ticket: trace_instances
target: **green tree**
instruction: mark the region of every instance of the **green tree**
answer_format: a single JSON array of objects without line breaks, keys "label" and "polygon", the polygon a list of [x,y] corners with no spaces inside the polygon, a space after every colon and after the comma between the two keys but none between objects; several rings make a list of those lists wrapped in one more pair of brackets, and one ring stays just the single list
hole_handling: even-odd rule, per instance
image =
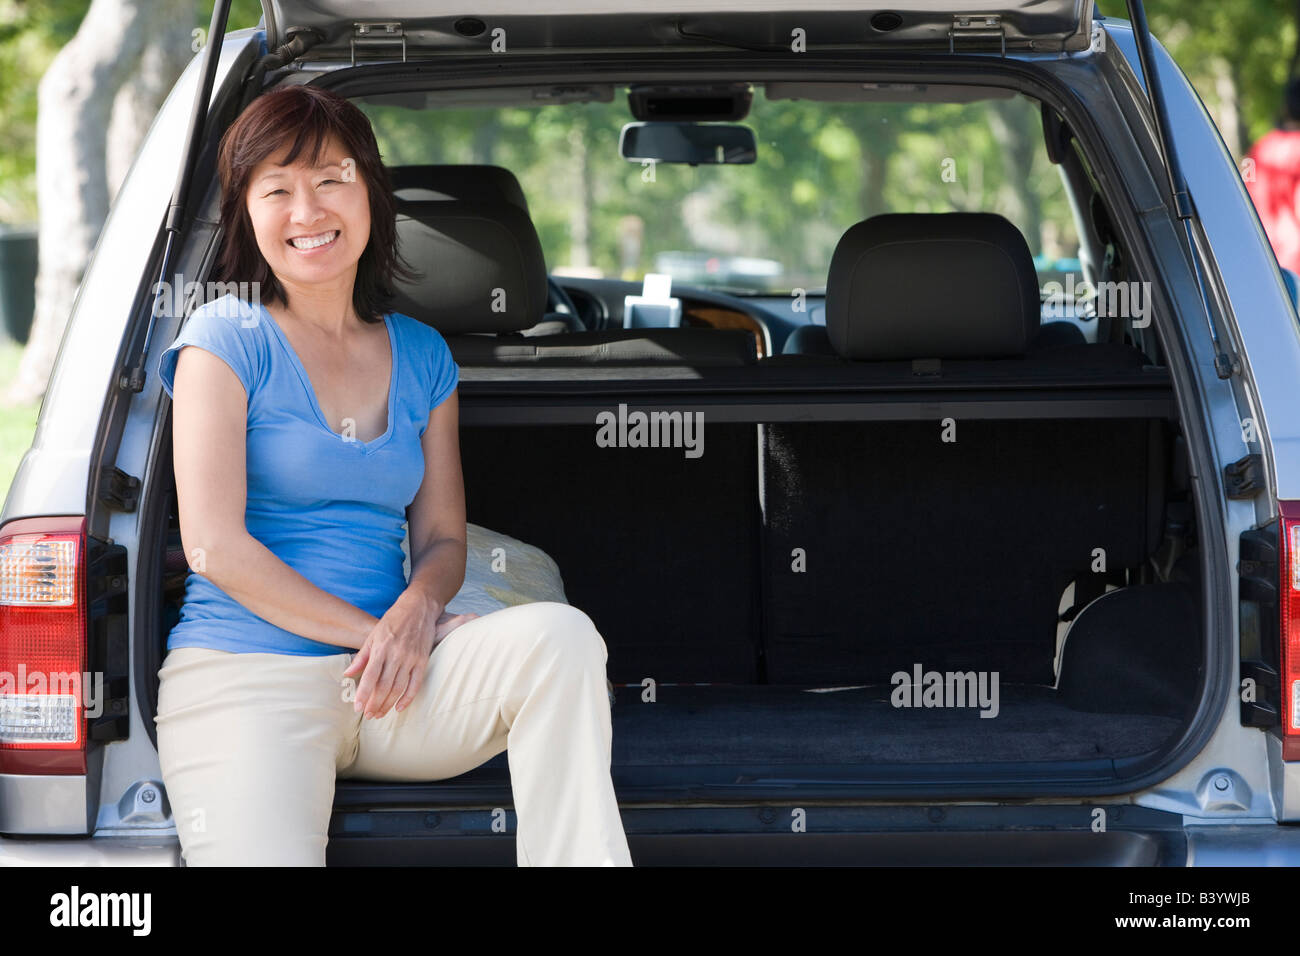
[{"label": "green tree", "polygon": [[[1239,161],[1251,144],[1269,130],[1280,117],[1283,88],[1297,61],[1297,24],[1299,3],[1295,0],[1233,0],[1217,3],[1200,0],[1148,0],[1145,5],[1151,30],[1178,63],[1201,96],[1235,158]],[[1127,19],[1127,6],[1120,0],[1108,0],[1100,6],[1105,15]]]}]

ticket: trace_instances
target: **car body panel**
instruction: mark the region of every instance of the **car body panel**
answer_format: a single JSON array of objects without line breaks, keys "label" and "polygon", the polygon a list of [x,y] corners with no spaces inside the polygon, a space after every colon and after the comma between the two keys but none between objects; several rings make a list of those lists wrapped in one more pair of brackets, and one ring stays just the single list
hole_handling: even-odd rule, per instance
[{"label": "car body panel", "polygon": [[174,835],[132,835],[119,836],[99,835],[85,839],[31,838],[9,838],[0,836],[0,868],[40,866],[59,867],[95,867],[150,866],[177,867],[181,863],[179,843]]},{"label": "car body panel", "polygon": [[[1210,242],[1231,304],[1231,320],[1246,361],[1243,365],[1261,405],[1257,412],[1262,438],[1248,449],[1239,435],[1236,442],[1241,454],[1263,451],[1270,459],[1276,496],[1283,500],[1300,499],[1300,417],[1284,414],[1294,409],[1295,369],[1300,366],[1300,328],[1291,318],[1294,314],[1288,292],[1265,233],[1236,166],[1188,80],[1162,46],[1153,44],[1169,111],[1175,147],[1182,154],[1198,156],[1197,162],[1184,164],[1188,186]],[[1137,59],[1132,34],[1127,28],[1117,28],[1108,20],[1107,29],[1131,60]]]},{"label": "car body panel", "polygon": [[[1300,331],[1278,263],[1237,168],[1192,86],[1164,48],[1153,43],[1172,128],[1174,146],[1181,154],[1198,156],[1197,162],[1183,164],[1188,186],[1212,250],[1231,308],[1228,334],[1244,358],[1237,402],[1255,422],[1256,441],[1247,444],[1240,429],[1227,429],[1218,434],[1224,464],[1250,453],[1262,454],[1272,491],[1247,502],[1228,502],[1230,563],[1236,567],[1239,534],[1272,518],[1273,501],[1300,499],[1300,416],[1289,414],[1295,407],[1296,368],[1300,368]],[[1249,781],[1252,800],[1269,790],[1270,816],[1283,821],[1300,820],[1300,763],[1282,761],[1278,738],[1240,725],[1231,706],[1210,748],[1168,782],[1175,791],[1197,793],[1203,779],[1212,779],[1216,754],[1225,766],[1258,768]],[[1137,59],[1135,40],[1127,25],[1106,21],[1105,30],[1133,64]],[[1216,393],[1212,355],[1203,352],[1199,365],[1207,401]],[[1167,805],[1155,791],[1147,797],[1150,806]],[[1263,759],[1242,760],[1243,746]],[[1239,600],[1234,587],[1233,606]]]},{"label": "car body panel", "polygon": [[[1275,819],[1275,802],[1270,784],[1267,755],[1268,734],[1240,724],[1234,695],[1222,700],[1222,710],[1211,737],[1192,760],[1161,783],[1133,796],[1138,804],[1178,812],[1195,819]],[[1256,404],[1249,383],[1218,378],[1203,310],[1182,310],[1180,326],[1195,356],[1191,373],[1196,379],[1194,407],[1197,418],[1209,417],[1213,459],[1221,467],[1248,453],[1242,439],[1240,410]],[[1161,44],[1153,40],[1153,49],[1174,125],[1197,126],[1195,138],[1186,129],[1174,141],[1177,149],[1213,157],[1186,165],[1189,189],[1200,210],[1202,194],[1224,194],[1223,175],[1237,178],[1235,168],[1207,117],[1192,114],[1201,107],[1181,72]],[[1227,202],[1213,204],[1212,215],[1205,216],[1205,228],[1215,250],[1242,247],[1242,254],[1226,265],[1221,255],[1214,262],[1229,287],[1248,293],[1268,284],[1270,254],[1265,237],[1250,221],[1249,199],[1244,210]],[[1257,501],[1228,499],[1221,493],[1221,472],[1200,477],[1212,505],[1218,501],[1219,521],[1225,529],[1228,566],[1235,569],[1239,534],[1257,525],[1266,509],[1265,495]],[[1128,24],[1107,19],[1103,23],[1109,45],[1123,53],[1135,82],[1140,74],[1133,35]],[[1154,142],[1149,113],[1131,101],[1124,104],[1132,126],[1147,126],[1147,139]],[[1236,574],[1230,576],[1231,595],[1213,595],[1222,608],[1237,608]],[[1264,310],[1289,307],[1266,293],[1252,304]],[[1236,680],[1237,623],[1234,610],[1231,616],[1233,687]],[[1236,312],[1238,299],[1232,298],[1228,323]],[[1215,787],[1228,779],[1227,794]],[[1264,328],[1272,328],[1265,316]],[[1300,364],[1300,351],[1293,358]]]}]

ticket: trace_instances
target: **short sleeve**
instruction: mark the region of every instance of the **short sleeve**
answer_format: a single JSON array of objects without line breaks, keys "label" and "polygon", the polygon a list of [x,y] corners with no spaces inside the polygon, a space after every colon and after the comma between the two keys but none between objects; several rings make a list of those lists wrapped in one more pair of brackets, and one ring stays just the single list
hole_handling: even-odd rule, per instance
[{"label": "short sleeve", "polygon": [[255,340],[255,323],[246,326],[238,313],[229,315],[217,307],[218,302],[210,302],[197,309],[185,323],[172,345],[163,352],[157,369],[163,386],[169,396],[174,398],[174,378],[180,352],[185,345],[198,346],[222,359],[236,374],[251,398],[256,381],[257,368]]},{"label": "short sleeve", "polygon": [[432,366],[430,410],[439,406],[457,387],[459,378],[459,369],[453,358],[449,347],[441,335],[430,326],[429,330],[433,333],[434,344],[430,351]]}]

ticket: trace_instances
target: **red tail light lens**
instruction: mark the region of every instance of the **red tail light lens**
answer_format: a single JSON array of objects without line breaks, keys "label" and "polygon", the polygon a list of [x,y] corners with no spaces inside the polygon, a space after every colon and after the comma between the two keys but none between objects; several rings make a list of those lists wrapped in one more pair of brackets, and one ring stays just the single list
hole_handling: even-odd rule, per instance
[{"label": "red tail light lens", "polygon": [[0,773],[84,774],[88,710],[103,689],[97,690],[87,667],[86,546],[84,516],[20,519],[0,527]]}]

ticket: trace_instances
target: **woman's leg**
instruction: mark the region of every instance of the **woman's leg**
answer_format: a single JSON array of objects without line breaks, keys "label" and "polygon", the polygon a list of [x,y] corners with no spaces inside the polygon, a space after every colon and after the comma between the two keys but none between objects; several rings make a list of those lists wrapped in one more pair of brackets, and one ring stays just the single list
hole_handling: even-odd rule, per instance
[{"label": "woman's leg", "polygon": [[159,704],[156,722],[161,770],[186,865],[324,865],[337,768],[355,745],[344,736],[354,729],[352,704],[344,699],[342,673],[351,658],[347,653],[315,657],[262,653],[237,653],[188,646],[168,652],[160,672]]},{"label": "woman's leg", "polygon": [[603,639],[585,612],[558,602],[538,602],[499,610],[459,626],[433,649],[421,689],[403,713],[392,710],[378,720],[360,718],[357,755],[339,776],[381,780],[426,781],[456,777],[506,749],[518,826],[516,837],[518,865],[632,865],[610,773],[612,730],[605,675],[607,652]]}]

